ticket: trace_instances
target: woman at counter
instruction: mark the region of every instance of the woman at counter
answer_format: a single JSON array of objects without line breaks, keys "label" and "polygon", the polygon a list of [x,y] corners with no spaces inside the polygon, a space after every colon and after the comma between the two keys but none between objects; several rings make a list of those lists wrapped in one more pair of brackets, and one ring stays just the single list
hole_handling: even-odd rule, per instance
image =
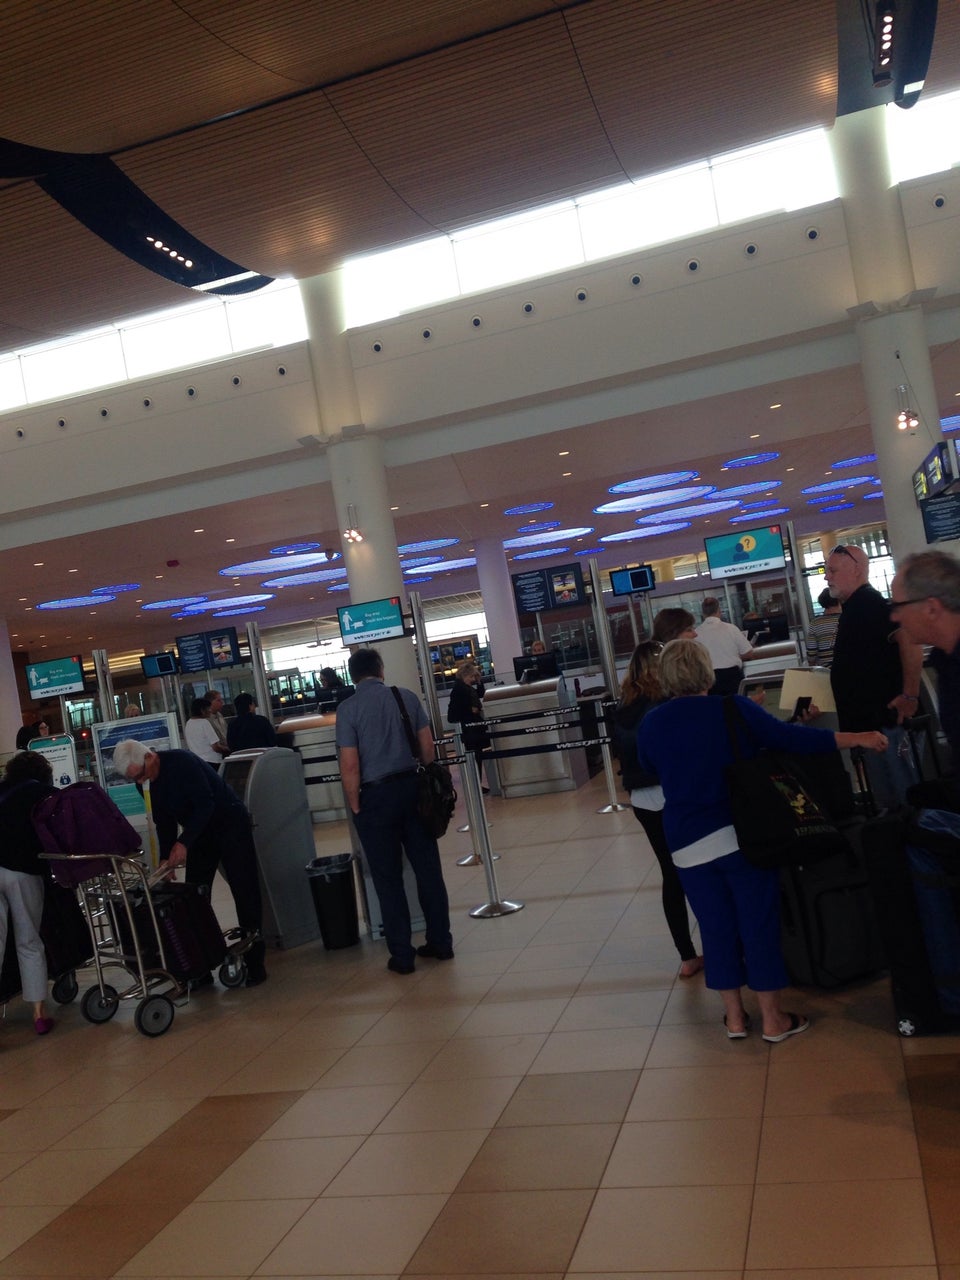
[{"label": "woman at counter", "polygon": [[[464,747],[475,755],[479,775],[482,781],[483,751],[491,745],[490,732],[483,723],[482,699],[485,694],[480,667],[470,659],[459,666],[450,694],[447,715],[448,723],[461,725]],[[488,791],[488,787],[482,787],[484,793]]]}]

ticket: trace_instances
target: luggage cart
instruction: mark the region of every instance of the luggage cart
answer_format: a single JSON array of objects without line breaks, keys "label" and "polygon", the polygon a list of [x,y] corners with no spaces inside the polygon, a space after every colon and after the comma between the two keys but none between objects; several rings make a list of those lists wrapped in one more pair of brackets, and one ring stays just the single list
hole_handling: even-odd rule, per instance
[{"label": "luggage cart", "polygon": [[[55,882],[75,890],[89,930],[93,949],[91,964],[96,973],[97,982],[84,993],[81,1002],[81,1013],[91,1023],[105,1023],[114,1017],[122,1000],[138,1001],[134,1017],[138,1032],[151,1038],[164,1034],[174,1021],[175,1004],[184,1004],[188,996],[188,983],[169,972],[161,933],[153,906],[148,877],[139,861],[122,855],[84,855],[41,854],[49,861]],[[104,979],[108,970],[122,971],[126,981],[119,989]],[[159,966],[147,963],[153,957],[159,957]]]}]

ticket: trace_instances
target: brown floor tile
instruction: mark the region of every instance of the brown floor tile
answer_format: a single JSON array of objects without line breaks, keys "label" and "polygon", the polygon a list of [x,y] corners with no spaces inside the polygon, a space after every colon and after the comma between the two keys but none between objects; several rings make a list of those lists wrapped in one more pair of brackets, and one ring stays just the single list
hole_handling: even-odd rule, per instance
[{"label": "brown floor tile", "polygon": [[78,1207],[125,1211],[127,1206],[142,1202],[145,1194],[176,1211],[191,1201],[248,1149],[250,1143],[229,1141],[172,1148],[153,1144],[134,1156],[119,1169],[90,1190],[78,1203]]},{"label": "brown floor tile", "polygon": [[456,1193],[452,1195],[408,1264],[408,1272],[448,1278],[463,1274],[464,1262],[468,1260],[475,1274],[513,1274],[536,1270],[561,1271],[567,1266],[593,1199],[592,1190],[553,1190],[485,1193]]},{"label": "brown floor tile", "polygon": [[159,1203],[145,1203],[145,1192],[141,1186],[139,1201],[124,1206],[121,1213],[106,1214],[102,1206],[73,1207],[66,1210],[34,1236],[0,1262],[0,1277],[66,1277],[106,1279],[111,1276],[152,1239],[170,1220],[173,1214],[170,1206]]},{"label": "brown floor tile", "polygon": [[522,1126],[496,1129],[489,1135],[464,1175],[457,1189],[462,1192],[524,1190],[555,1188],[597,1188],[620,1129],[616,1124],[592,1125]]},{"label": "brown floor tile", "polygon": [[528,1076],[522,1080],[498,1121],[498,1126],[569,1124],[595,1124],[623,1121],[640,1074],[637,1070],[592,1071]]},{"label": "brown floor tile", "polygon": [[156,1138],[155,1145],[169,1147],[200,1146],[207,1142],[219,1142],[228,1134],[231,1141],[255,1141],[291,1107],[302,1095],[301,1091],[249,1094],[240,1096],[219,1095],[206,1098]]},{"label": "brown floor tile", "polygon": [[941,1264],[960,1265],[960,1178],[928,1178],[926,1183],[927,1197],[933,1230],[937,1261]]}]

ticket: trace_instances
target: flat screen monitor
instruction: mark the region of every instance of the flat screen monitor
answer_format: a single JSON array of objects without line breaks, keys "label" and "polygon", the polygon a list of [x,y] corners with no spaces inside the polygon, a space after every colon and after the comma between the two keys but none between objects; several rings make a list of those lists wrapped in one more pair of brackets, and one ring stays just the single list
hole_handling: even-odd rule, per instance
[{"label": "flat screen monitor", "polygon": [[642,565],[631,569],[616,570],[610,572],[610,582],[612,594],[616,596],[652,591],[656,585],[654,570],[651,565]]},{"label": "flat screen monitor", "polygon": [[453,656],[456,661],[463,661],[473,657],[473,647],[470,641],[462,641],[453,643]]},{"label": "flat screen monitor", "polygon": [[84,692],[84,682],[81,655],[73,655],[65,658],[51,660],[26,665],[26,678],[31,699],[41,700],[51,697]]},{"label": "flat screen monitor", "polygon": [[556,678],[560,675],[556,651],[551,651],[543,654],[525,655],[513,658],[513,662],[516,680],[520,683],[530,683],[536,680]]},{"label": "flat screen monitor", "polygon": [[400,638],[405,634],[400,597],[393,597],[374,601],[338,607],[338,617],[342,639],[345,645],[365,645],[388,639]]},{"label": "flat screen monitor", "polygon": [[704,543],[707,558],[709,575],[715,580],[746,576],[766,571],[785,568],[786,562],[785,551],[780,524],[773,524],[705,538]]},{"label": "flat screen monitor", "polygon": [[924,460],[923,464],[913,473],[913,485],[916,499],[918,503],[934,497],[948,489],[954,482],[954,478],[949,442],[939,441]]},{"label": "flat screen monitor", "polygon": [[176,653],[166,651],[142,656],[140,662],[143,674],[147,678],[154,678],[176,674],[178,669]]},{"label": "flat screen monitor", "polygon": [[241,659],[236,627],[225,627],[219,630],[175,637],[179,671],[184,674],[198,673],[239,664]]}]

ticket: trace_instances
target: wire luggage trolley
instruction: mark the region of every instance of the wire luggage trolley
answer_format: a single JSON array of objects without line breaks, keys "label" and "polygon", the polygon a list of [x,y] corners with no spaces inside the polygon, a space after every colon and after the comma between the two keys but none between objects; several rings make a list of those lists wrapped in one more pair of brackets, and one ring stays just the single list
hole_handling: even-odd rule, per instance
[{"label": "wire luggage trolley", "polygon": [[[184,1003],[188,995],[188,978],[171,973],[148,877],[139,860],[123,855],[75,855],[44,853],[56,883],[75,890],[87,924],[94,950],[90,965],[95,970],[97,982],[82,995],[81,1014],[91,1023],[105,1023],[114,1017],[122,1000],[138,1001],[133,1020],[139,1032],[151,1038],[166,1033],[174,1019],[175,1003]],[[121,971],[125,980],[118,988],[106,980],[107,971]]]}]

